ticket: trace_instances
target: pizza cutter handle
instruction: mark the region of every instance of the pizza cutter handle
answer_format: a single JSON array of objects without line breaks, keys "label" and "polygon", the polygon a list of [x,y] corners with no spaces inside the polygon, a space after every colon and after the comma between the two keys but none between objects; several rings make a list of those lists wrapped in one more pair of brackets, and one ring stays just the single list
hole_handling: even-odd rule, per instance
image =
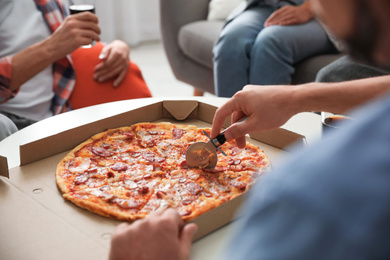
[{"label": "pizza cutter handle", "polygon": [[[225,133],[225,132],[228,128],[226,129],[222,132],[215,138],[213,140],[214,145],[217,147],[218,147],[226,142]],[[245,121],[248,117],[249,116],[245,116],[236,122],[235,123],[235,124],[241,122]]]},{"label": "pizza cutter handle", "polygon": [[216,136],[213,140],[214,145],[217,147],[218,147],[225,143],[226,141],[225,135],[223,131],[222,133],[220,133],[217,137]]}]

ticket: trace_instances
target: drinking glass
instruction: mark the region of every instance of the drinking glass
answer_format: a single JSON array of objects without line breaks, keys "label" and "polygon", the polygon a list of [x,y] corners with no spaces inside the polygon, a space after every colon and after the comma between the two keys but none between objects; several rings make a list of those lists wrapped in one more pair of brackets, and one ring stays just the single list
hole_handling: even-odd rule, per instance
[{"label": "drinking glass", "polygon": [[[79,13],[88,11],[94,13],[95,13],[95,0],[69,0],[69,11],[71,15]],[[91,48],[95,43],[95,41],[93,41],[92,44],[84,45],[80,47],[84,48]]]}]

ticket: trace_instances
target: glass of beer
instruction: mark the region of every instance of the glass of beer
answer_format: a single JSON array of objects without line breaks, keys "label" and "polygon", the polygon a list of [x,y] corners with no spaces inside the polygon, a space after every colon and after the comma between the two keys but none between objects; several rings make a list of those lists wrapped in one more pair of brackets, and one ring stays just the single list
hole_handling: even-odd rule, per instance
[{"label": "glass of beer", "polygon": [[[83,12],[87,12],[88,11],[94,13],[95,13],[95,1],[93,0],[69,0],[69,11],[71,15]],[[88,48],[92,47],[95,43],[95,41],[93,41],[92,44],[84,45],[80,47],[84,48]]]}]

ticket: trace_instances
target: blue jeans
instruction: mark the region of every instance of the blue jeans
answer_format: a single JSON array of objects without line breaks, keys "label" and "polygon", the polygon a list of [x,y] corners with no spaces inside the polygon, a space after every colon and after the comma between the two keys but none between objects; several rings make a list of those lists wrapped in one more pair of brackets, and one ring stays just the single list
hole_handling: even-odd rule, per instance
[{"label": "blue jeans", "polygon": [[225,26],[222,31],[213,49],[214,57],[214,69],[215,91],[217,96],[222,97],[230,97],[243,88],[246,84],[266,85],[287,84],[291,83],[291,76],[294,72],[294,64],[311,56],[319,54],[332,53],[336,53],[337,51],[324,29],[316,20],[312,20],[304,24],[287,26],[281,26],[277,25],[264,28],[264,23],[271,13],[275,12],[275,8],[264,6],[257,6],[245,11]]}]

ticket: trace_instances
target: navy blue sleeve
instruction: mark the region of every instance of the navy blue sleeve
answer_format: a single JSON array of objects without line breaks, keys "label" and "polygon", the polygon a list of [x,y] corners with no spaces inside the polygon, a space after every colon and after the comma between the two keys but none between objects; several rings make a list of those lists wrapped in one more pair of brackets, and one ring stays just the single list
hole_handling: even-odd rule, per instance
[{"label": "navy blue sleeve", "polygon": [[250,194],[249,198],[241,210],[244,214],[239,223],[229,247],[223,259],[287,259],[291,260],[314,259],[390,259],[390,97],[385,97],[362,109],[354,115],[358,119],[345,127],[345,129],[332,132],[320,142],[290,158],[279,168],[261,178]]}]

